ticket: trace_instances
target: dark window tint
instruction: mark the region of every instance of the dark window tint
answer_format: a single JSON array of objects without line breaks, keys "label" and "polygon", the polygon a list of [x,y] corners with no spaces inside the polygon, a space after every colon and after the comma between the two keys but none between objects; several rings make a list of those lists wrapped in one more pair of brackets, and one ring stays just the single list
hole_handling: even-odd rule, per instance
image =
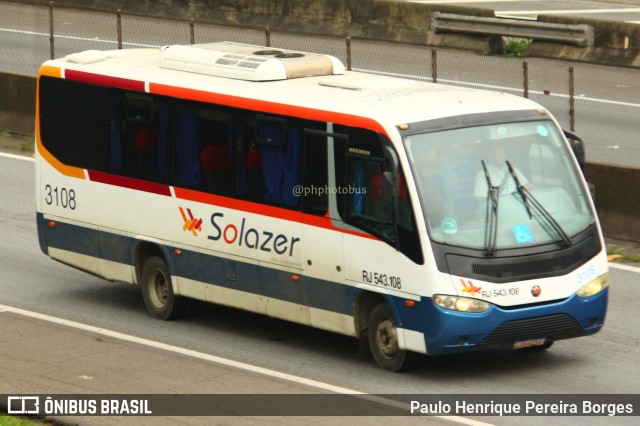
[{"label": "dark window tint", "polygon": [[170,126],[168,102],[160,98],[145,94],[127,93],[120,91],[116,91],[110,101],[110,112],[108,146],[108,171],[151,181],[164,181],[166,176],[166,163],[169,141],[169,130]]},{"label": "dark window tint", "polygon": [[242,115],[239,120],[239,138],[236,146],[237,156],[237,172],[236,191],[241,198],[291,208],[298,208],[300,204],[300,197],[295,194],[294,188],[301,184],[302,164],[303,124],[298,120],[264,116],[247,113]]},{"label": "dark window tint", "polygon": [[47,150],[63,163],[72,166],[95,170],[104,170],[106,163],[106,144],[108,132],[109,114],[109,99],[110,89],[105,87],[92,85],[43,76],[40,80],[39,100],[40,104],[40,132],[42,142]]}]

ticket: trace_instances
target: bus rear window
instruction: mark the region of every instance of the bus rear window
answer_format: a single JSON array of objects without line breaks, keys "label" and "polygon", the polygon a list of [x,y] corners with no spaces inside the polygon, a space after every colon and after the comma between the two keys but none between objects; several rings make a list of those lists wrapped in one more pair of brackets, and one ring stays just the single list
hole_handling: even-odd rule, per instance
[{"label": "bus rear window", "polygon": [[108,106],[109,88],[43,76],[40,80],[40,118],[40,130],[41,140],[45,148],[64,164],[87,169],[99,170],[104,169],[106,160],[106,136],[108,132]]}]

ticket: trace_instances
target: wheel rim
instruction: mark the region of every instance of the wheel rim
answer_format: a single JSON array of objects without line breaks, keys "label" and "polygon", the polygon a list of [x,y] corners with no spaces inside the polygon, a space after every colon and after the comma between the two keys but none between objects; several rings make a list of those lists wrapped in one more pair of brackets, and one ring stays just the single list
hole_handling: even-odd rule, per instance
[{"label": "wheel rim", "polygon": [[397,333],[395,325],[392,320],[387,318],[381,321],[378,325],[376,331],[376,344],[381,354],[388,358],[393,358],[399,350]]},{"label": "wheel rim", "polygon": [[168,281],[165,276],[161,271],[155,270],[151,275],[149,279],[149,287],[150,300],[155,308],[161,309],[165,307],[167,303],[168,295]]}]

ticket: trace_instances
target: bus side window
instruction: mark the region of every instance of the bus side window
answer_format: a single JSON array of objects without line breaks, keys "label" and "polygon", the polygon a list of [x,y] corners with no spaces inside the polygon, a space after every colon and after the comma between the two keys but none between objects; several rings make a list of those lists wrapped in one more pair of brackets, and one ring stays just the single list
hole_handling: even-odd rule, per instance
[{"label": "bus side window", "polygon": [[214,120],[204,120],[201,124],[202,131],[200,133],[200,165],[204,181],[205,189],[210,192],[221,195],[231,195],[232,169],[231,133],[230,122],[226,122]]},{"label": "bus side window", "polygon": [[[133,177],[156,181],[164,180],[166,169],[166,158],[168,138],[168,107],[156,99],[150,98],[140,105],[139,99],[143,96],[121,93],[115,95],[111,101],[108,146],[108,169],[113,172]],[[139,103],[134,108],[128,103]]]},{"label": "bus side window", "polygon": [[256,140],[260,143],[261,157],[261,164],[266,192],[265,197],[266,201],[295,208],[299,203],[299,199],[294,192],[294,187],[300,184],[302,143],[302,127],[292,120],[287,121],[277,118],[265,116],[257,116]]},{"label": "bus side window", "polygon": [[320,216],[324,216],[327,212],[329,206],[328,197],[328,176],[327,133],[314,133],[306,130],[304,138],[303,161],[303,182],[302,191],[300,195],[303,199],[303,212]]},{"label": "bus side window", "polygon": [[185,109],[177,110],[174,119],[175,164],[175,179],[178,184],[190,187],[198,187],[203,183],[203,179],[200,164],[200,153],[198,139],[198,117],[195,112]]},{"label": "bus side window", "polygon": [[262,179],[261,160],[261,153],[258,145],[255,139],[255,124],[254,115],[243,116],[239,121],[238,138],[236,144],[236,192],[240,198],[255,201],[262,201],[265,193],[264,184]]},{"label": "bus side window", "polygon": [[91,170],[104,171],[108,160],[106,155],[108,139],[107,134],[109,122],[108,117],[110,111],[109,102],[111,91],[108,87],[98,86],[57,78],[41,76],[39,80],[39,100],[41,107],[38,111],[39,117],[41,141],[50,153],[64,164]]},{"label": "bus side window", "polygon": [[351,157],[347,161],[349,194],[347,200],[347,219],[350,223],[369,231],[391,243],[395,242],[394,231],[390,213],[381,209],[380,198],[381,179],[384,171],[382,159]]},{"label": "bus side window", "polygon": [[249,199],[290,208],[296,208],[300,205],[299,198],[294,192],[294,188],[301,183],[302,126],[293,120],[289,122],[281,118],[257,115],[254,138],[246,142],[241,140],[239,153],[238,188],[238,193]]},{"label": "bus side window", "polygon": [[159,140],[159,132],[156,127],[146,126],[138,130],[135,137],[135,148],[137,164],[137,170],[142,177],[152,178],[156,178],[158,174],[157,160]]},{"label": "bus side window", "polygon": [[346,128],[339,127],[339,131],[349,132],[350,136],[346,149],[342,148],[335,151],[336,170],[344,170],[346,174],[336,173],[337,185],[348,189],[345,195],[339,196],[338,209],[342,218],[348,223],[381,238],[389,244],[396,247],[411,260],[421,265],[424,261],[411,201],[403,170],[398,171],[400,176],[395,223],[393,221],[392,213],[381,208],[381,192],[383,175],[387,168],[387,164],[382,147],[382,135],[362,129]]}]

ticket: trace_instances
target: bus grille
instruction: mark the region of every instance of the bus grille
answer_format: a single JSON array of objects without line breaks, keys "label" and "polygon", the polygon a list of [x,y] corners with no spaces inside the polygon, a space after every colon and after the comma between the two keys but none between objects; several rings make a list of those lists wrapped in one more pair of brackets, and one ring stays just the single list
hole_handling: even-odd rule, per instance
[{"label": "bus grille", "polygon": [[493,264],[480,264],[474,263],[471,268],[475,274],[496,278],[502,278],[517,277],[555,272],[565,270],[577,264],[582,260],[579,251],[565,256],[556,257],[552,259],[530,262],[505,263]]},{"label": "bus grille", "polygon": [[579,323],[569,316],[565,314],[554,315],[520,320],[509,321],[501,325],[484,339],[480,342],[480,346],[491,346],[496,345],[511,344],[518,341],[540,338],[546,338],[549,340],[557,340],[575,337],[582,334],[583,330]]}]

